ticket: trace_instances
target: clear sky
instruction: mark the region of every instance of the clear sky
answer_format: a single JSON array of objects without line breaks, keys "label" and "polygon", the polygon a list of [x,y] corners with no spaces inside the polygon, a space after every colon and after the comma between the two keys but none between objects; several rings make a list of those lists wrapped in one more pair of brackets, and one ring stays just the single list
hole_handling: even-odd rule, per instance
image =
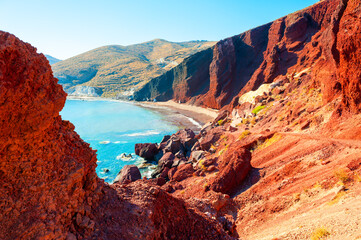
[{"label": "clear sky", "polygon": [[0,30],[7,31],[38,48],[38,52],[42,52],[62,60],[101,46],[115,44],[126,45],[144,42],[157,38],[161,38],[171,41],[208,40],[217,41],[240,33],[316,3],[319,0],[131,0],[127,1],[123,0],[0,0]]}]

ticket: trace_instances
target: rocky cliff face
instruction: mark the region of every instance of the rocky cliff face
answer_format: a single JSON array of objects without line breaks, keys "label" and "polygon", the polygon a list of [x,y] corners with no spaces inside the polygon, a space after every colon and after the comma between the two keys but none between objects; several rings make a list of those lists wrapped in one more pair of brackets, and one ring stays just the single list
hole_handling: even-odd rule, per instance
[{"label": "rocky cliff face", "polygon": [[0,239],[151,239],[164,239],[179,236],[183,239],[230,239],[221,226],[209,217],[195,209],[189,208],[183,201],[174,198],[150,181],[140,180],[132,185],[108,185],[98,178],[95,172],[96,164],[96,153],[74,131],[74,127],[70,122],[61,120],[59,112],[64,106],[66,94],[53,76],[48,62],[44,56],[36,53],[36,49],[6,32],[0,32],[0,157]]},{"label": "rocky cliff face", "polygon": [[[294,77],[301,78],[295,74],[304,71],[310,75],[315,85],[321,88],[325,102],[329,102],[342,92],[344,96],[344,106],[348,106],[354,111],[358,111],[360,99],[351,92],[355,89],[359,89],[360,75],[358,70],[358,63],[356,59],[359,54],[359,22],[358,17],[359,6],[357,1],[345,0],[324,0],[310,7],[277,20],[273,22],[219,42],[213,48],[213,53],[208,56],[213,58],[202,65],[183,64],[177,67],[177,71],[186,73],[182,75],[172,75],[172,85],[158,87],[155,83],[164,76],[151,80],[146,88],[141,89],[137,94],[137,99],[141,99],[145,96],[152,98],[159,96],[164,96],[160,100],[168,100],[172,99],[184,101],[194,104],[219,109],[226,106],[230,108],[238,105],[238,97],[251,90],[256,90],[261,84],[276,82],[283,78]],[[197,72],[210,73],[196,79],[189,70],[197,66]],[[197,93],[189,91],[186,86],[208,86]],[[174,93],[172,89],[182,89],[187,97]],[[191,57],[195,63],[199,62],[193,58],[204,57],[201,55],[196,55]],[[149,92],[158,93],[153,95]]]},{"label": "rocky cliff face", "polygon": [[[4,32],[0,32],[0,99],[1,103],[0,112],[1,117],[0,130],[0,154],[1,158],[0,173],[1,178],[0,193],[0,239],[33,239],[37,238],[48,239],[63,238],[70,232],[77,232],[78,226],[74,223],[76,218],[93,218],[90,209],[97,200],[98,179],[95,172],[96,162],[95,152],[74,132],[74,127],[71,123],[61,120],[59,113],[65,102],[66,95],[53,76],[48,62],[44,56],[36,53],[36,49],[29,45],[22,42],[14,36]],[[88,222],[87,230],[92,230],[94,224]]]},{"label": "rocky cliff face", "polygon": [[148,99],[162,101],[168,100],[173,98],[178,101],[184,102],[189,101],[191,97],[206,93],[209,89],[209,71],[208,67],[212,60],[212,49],[209,48],[193,55],[185,59],[182,63],[160,76],[153,79],[142,87],[142,88],[134,93],[134,99],[138,101],[143,101]]}]

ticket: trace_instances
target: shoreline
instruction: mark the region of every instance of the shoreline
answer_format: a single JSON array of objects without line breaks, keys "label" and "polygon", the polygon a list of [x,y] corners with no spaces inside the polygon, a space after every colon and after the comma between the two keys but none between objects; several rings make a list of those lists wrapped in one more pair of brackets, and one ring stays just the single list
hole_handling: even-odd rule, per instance
[{"label": "shoreline", "polygon": [[146,108],[161,112],[163,113],[165,109],[166,110],[174,112],[175,114],[179,114],[184,116],[198,123],[198,125],[202,126],[208,122],[213,121],[213,119],[217,117],[218,113],[218,111],[217,110],[200,107],[182,103],[177,103],[172,100],[170,100],[166,102],[135,102],[133,103],[137,105]]},{"label": "shoreline", "polygon": [[203,125],[208,122],[212,121],[218,115],[218,110],[210,109],[191,105],[182,103],[177,103],[172,100],[165,102],[146,102],[128,101],[109,98],[80,96],[67,96],[67,100],[95,101],[107,101],[120,102],[132,104],[158,113],[163,116],[165,120],[175,125],[181,129],[189,128],[196,132],[199,132]]}]

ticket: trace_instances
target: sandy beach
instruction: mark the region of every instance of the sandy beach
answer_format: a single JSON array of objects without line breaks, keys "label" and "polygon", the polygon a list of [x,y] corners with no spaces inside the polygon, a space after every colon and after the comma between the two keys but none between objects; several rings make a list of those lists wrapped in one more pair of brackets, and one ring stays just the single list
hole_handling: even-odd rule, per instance
[{"label": "sandy beach", "polygon": [[135,102],[135,104],[140,106],[146,108],[159,112],[167,117],[172,122],[180,126],[186,127],[190,127],[189,122],[194,125],[198,125],[199,130],[201,126],[208,122],[212,121],[218,114],[218,110],[200,107],[182,103],[177,103],[171,100],[166,102]]}]

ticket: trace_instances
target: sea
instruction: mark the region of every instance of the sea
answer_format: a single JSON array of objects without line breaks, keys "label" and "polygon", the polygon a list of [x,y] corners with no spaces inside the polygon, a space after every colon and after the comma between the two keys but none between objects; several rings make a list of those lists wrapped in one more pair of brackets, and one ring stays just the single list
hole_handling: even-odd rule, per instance
[{"label": "sea", "polygon": [[[110,183],[113,181],[123,166],[133,164],[140,166],[146,161],[134,154],[134,145],[137,143],[159,143],[162,139],[164,135],[171,135],[181,128],[170,121],[163,115],[155,111],[127,102],[107,100],[95,100],[67,99],[64,107],[60,114],[64,120],[68,120],[74,124],[75,130],[84,141],[88,142],[93,149],[97,150],[97,166],[96,171],[99,177]],[[150,177],[151,172],[155,169],[155,165],[151,165],[140,169],[143,176]]]}]

